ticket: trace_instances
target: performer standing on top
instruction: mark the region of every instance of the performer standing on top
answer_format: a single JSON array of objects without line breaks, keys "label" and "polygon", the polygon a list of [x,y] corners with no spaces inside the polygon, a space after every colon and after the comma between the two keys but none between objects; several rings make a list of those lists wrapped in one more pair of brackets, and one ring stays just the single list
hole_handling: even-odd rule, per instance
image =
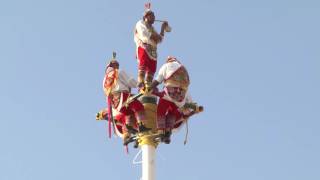
[{"label": "performer standing on top", "polygon": [[143,90],[146,86],[147,91],[150,88],[153,78],[155,72],[157,67],[157,46],[163,39],[165,31],[169,32],[170,28],[167,21],[163,21],[161,28],[161,32],[157,33],[153,26],[155,20],[155,16],[153,11],[151,11],[151,4],[147,3],[145,6],[145,10],[142,21],[141,19],[136,23],[134,36],[134,40],[136,44],[136,56],[138,63],[138,87]]}]

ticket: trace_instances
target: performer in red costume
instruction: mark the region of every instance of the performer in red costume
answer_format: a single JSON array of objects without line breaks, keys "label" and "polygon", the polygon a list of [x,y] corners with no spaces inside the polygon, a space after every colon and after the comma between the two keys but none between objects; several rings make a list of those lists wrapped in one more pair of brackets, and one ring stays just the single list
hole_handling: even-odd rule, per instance
[{"label": "performer in red costume", "polygon": [[[106,68],[105,72],[105,76],[103,82],[103,89],[105,93],[107,100],[108,106],[112,108],[112,113],[117,115],[118,119],[122,124],[122,130],[125,142],[130,136],[132,134],[137,132],[136,128],[138,127],[138,131],[141,132],[150,130],[143,125],[143,121],[145,120],[145,116],[144,107],[140,101],[134,99],[131,103],[126,103],[130,96],[131,90],[132,88],[136,88],[137,83],[135,79],[127,75],[127,73],[119,68],[119,63],[115,59],[115,54],[114,57],[109,63]],[[107,115],[111,108],[109,110],[102,112],[102,116]]]},{"label": "performer in red costume", "polygon": [[157,33],[153,26],[155,21],[155,17],[154,13],[150,8],[150,3],[145,5],[145,10],[142,21],[141,19],[136,23],[134,36],[134,40],[136,44],[136,55],[138,63],[138,87],[143,90],[145,87],[150,88],[157,66],[157,46],[163,39],[165,30],[168,30],[169,26],[168,27],[168,22],[164,21],[161,27],[161,32]]},{"label": "performer in red costume", "polygon": [[169,144],[170,142],[171,131],[175,126],[176,122],[182,118],[183,114],[180,109],[184,106],[188,98],[187,92],[190,82],[188,73],[186,69],[176,58],[172,57],[168,57],[167,61],[160,69],[157,78],[153,81],[152,86],[153,88],[163,82],[164,84],[164,89],[158,103],[157,114],[157,128],[162,131],[163,135],[162,142]]}]

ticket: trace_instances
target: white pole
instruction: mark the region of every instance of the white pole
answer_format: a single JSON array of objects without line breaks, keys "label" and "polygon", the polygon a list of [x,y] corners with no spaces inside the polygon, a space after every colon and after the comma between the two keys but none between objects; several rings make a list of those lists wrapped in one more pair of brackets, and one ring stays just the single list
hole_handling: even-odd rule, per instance
[{"label": "white pole", "polygon": [[141,150],[142,148],[142,180],[155,180],[155,156],[156,154],[155,147],[151,145],[142,145]]}]

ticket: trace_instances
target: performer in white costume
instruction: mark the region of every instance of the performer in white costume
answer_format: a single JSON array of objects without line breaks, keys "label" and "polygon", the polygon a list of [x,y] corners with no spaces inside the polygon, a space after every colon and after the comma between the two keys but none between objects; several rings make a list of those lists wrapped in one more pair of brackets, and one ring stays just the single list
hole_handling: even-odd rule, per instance
[{"label": "performer in white costume", "polygon": [[153,25],[155,21],[155,17],[154,12],[150,8],[150,3],[145,5],[145,10],[142,21],[141,19],[136,23],[134,35],[134,39],[136,46],[136,56],[138,63],[138,85],[140,89],[144,89],[145,86],[150,87],[154,75],[156,71],[157,65],[157,46],[163,39],[165,30],[168,26],[168,22],[164,21],[161,27],[161,32],[158,34]]},{"label": "performer in white costume", "polygon": [[156,87],[159,84],[163,82],[164,84],[164,91],[161,93],[158,105],[157,112],[157,128],[162,131],[164,135],[163,140],[166,143],[170,143],[170,139],[171,131],[174,127],[177,121],[181,119],[184,115],[180,109],[186,104],[188,87],[190,83],[189,77],[188,73],[186,69],[176,58],[172,57],[168,57],[167,62],[160,68],[159,73],[156,79],[152,82],[152,87]]}]

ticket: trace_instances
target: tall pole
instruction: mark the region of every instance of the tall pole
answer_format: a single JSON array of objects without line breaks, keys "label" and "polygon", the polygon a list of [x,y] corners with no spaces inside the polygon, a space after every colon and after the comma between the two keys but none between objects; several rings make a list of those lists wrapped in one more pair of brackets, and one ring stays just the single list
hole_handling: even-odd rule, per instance
[{"label": "tall pole", "polygon": [[155,97],[151,95],[145,95],[141,97],[141,101],[143,104],[145,109],[146,117],[145,126],[152,129],[151,131],[144,133],[142,133],[138,140],[140,148],[141,148],[142,152],[142,180],[155,180],[156,178],[156,148],[158,144],[154,138],[154,134],[157,133],[156,126],[156,117],[157,101],[156,97]]},{"label": "tall pole", "polygon": [[154,146],[150,145],[142,145],[141,150],[142,148],[142,180],[155,180],[156,175],[155,166],[156,149]]}]

